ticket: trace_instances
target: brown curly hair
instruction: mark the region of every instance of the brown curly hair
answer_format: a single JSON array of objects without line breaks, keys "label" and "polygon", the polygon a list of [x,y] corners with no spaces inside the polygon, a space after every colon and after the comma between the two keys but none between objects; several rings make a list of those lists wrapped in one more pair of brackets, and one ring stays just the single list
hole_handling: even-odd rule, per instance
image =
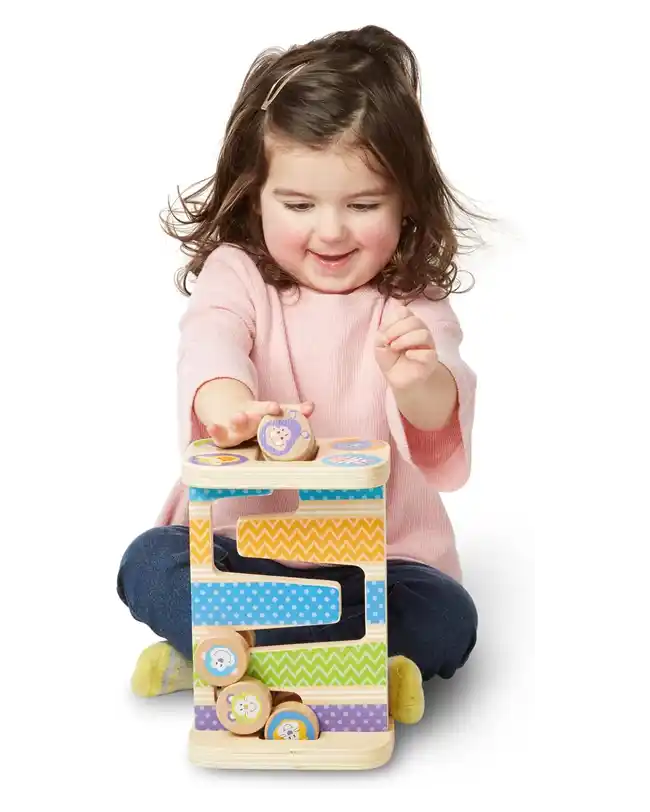
[{"label": "brown curly hair", "polygon": [[[456,209],[470,217],[488,219],[462,205],[439,169],[421,108],[419,67],[413,51],[393,33],[373,25],[359,29],[338,32],[286,50],[270,49],[259,55],[249,69],[229,118],[215,173],[183,196],[177,186],[182,211],[169,206],[162,220],[165,233],[181,241],[181,251],[192,258],[177,273],[176,286],[188,296],[187,277],[198,276],[208,255],[219,245],[226,243],[242,247],[255,261],[264,280],[282,290],[296,287],[296,280],[274,262],[266,247],[258,208],[259,195],[267,177],[268,163],[265,136],[276,136],[320,149],[352,135],[354,146],[362,149],[400,189],[406,216],[393,260],[370,282],[384,295],[402,299],[415,298],[433,286],[445,296],[458,289],[456,257],[460,249],[460,235],[471,232],[454,221]],[[304,66],[288,80],[266,109],[262,109],[274,84],[299,64]]]}]

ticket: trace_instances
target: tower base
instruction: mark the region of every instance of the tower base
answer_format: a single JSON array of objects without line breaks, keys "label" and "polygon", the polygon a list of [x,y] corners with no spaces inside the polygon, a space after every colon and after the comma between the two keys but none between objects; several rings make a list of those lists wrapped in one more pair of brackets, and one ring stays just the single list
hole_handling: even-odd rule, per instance
[{"label": "tower base", "polygon": [[205,731],[191,730],[189,740],[189,756],[192,763],[198,766],[212,768],[260,770],[277,769],[316,770],[356,770],[375,769],[387,763],[392,755],[394,744],[394,725],[391,719],[388,730],[380,732],[323,732],[315,741],[280,741],[260,738],[256,736],[237,736],[227,731]]}]

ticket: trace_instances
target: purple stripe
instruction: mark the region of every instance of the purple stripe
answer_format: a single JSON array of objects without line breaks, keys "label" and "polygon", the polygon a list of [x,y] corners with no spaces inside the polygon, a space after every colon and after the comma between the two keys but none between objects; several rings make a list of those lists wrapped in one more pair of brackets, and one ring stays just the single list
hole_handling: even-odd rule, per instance
[{"label": "purple stripe", "polygon": [[[388,726],[387,706],[383,704],[355,704],[349,705],[334,704],[330,705],[309,705],[318,718],[321,731],[340,732],[378,732],[386,730]],[[195,730],[224,730],[223,726],[217,717],[215,706],[195,706]]]},{"label": "purple stripe", "polygon": [[223,730],[224,728],[220,721],[218,719],[216,713],[216,708],[213,706],[195,706],[195,730]]},{"label": "purple stripe", "polygon": [[318,717],[321,731],[342,732],[348,731],[359,732],[377,732],[388,729],[387,704],[358,704],[350,705],[335,704],[331,705],[309,705]]}]

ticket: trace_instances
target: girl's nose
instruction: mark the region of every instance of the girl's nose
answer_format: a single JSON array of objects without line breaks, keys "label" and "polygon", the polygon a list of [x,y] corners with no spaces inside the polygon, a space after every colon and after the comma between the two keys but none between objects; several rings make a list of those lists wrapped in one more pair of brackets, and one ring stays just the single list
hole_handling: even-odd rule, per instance
[{"label": "girl's nose", "polygon": [[324,243],[337,242],[341,241],[346,236],[346,226],[344,220],[338,213],[331,211],[324,211],[319,218],[316,230],[318,236]]}]

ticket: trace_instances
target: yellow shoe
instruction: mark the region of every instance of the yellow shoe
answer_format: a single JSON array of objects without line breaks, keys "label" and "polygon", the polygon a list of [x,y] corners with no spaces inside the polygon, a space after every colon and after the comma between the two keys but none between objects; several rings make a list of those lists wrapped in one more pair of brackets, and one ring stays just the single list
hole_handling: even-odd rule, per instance
[{"label": "yellow shoe", "polygon": [[424,697],[421,673],[417,665],[413,661],[401,655],[389,658],[388,664],[389,694],[389,711],[395,721],[406,724],[415,724],[421,720],[424,712]]},{"label": "yellow shoe", "polygon": [[139,656],[131,681],[131,686],[134,693],[141,697],[150,697],[182,690],[190,690],[193,685],[193,670],[192,665],[168,643],[163,641],[150,645]]}]

